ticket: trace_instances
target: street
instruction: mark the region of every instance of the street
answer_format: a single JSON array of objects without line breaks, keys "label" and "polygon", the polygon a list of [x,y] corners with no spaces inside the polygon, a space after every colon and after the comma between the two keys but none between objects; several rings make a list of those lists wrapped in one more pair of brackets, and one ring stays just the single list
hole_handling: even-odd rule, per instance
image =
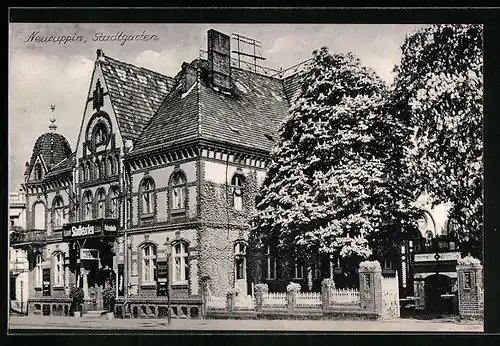
[{"label": "street", "polygon": [[465,323],[448,320],[432,320],[398,319],[382,321],[347,320],[220,320],[199,320],[173,319],[169,326],[166,319],[114,319],[110,320],[98,318],[81,318],[50,316],[12,316],[10,319],[9,328],[21,333],[23,329],[60,329],[127,330],[203,331],[297,331],[301,332],[308,331],[320,331],[347,332],[351,331],[362,332],[392,332],[483,332],[483,325],[478,322]]}]

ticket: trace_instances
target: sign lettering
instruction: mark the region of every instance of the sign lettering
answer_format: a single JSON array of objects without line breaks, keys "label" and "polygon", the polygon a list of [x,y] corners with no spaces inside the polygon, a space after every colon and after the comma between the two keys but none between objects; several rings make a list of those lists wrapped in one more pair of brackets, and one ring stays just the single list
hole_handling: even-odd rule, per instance
[{"label": "sign lettering", "polygon": [[44,268],[42,272],[43,285],[42,290],[42,296],[50,296],[50,268]]},{"label": "sign lettering", "polygon": [[80,260],[98,260],[99,258],[99,254],[98,250],[92,249],[88,249],[82,248],[80,251]]},{"label": "sign lettering", "polygon": [[109,236],[116,236],[118,229],[118,221],[115,219],[99,219],[97,220],[92,220],[80,223],[72,224],[65,224],[63,232],[63,240],[92,238],[99,237],[104,235]]}]

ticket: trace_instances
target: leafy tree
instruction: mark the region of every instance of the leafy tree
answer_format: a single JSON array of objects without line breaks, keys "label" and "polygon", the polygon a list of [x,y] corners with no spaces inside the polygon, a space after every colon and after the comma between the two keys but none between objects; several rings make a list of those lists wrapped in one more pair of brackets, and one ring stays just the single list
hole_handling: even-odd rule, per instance
[{"label": "leafy tree", "polygon": [[446,202],[453,204],[449,214],[455,233],[464,248],[478,256],[482,254],[481,248],[483,223],[482,219],[483,197],[483,145],[482,130],[483,108],[483,82],[482,25],[432,25],[424,28],[407,37],[402,47],[402,58],[400,64],[394,69],[397,74],[394,84],[393,113],[413,131],[413,148],[407,155],[411,176],[411,181],[419,185],[422,191],[428,192],[435,204]]},{"label": "leafy tree", "polygon": [[408,137],[402,124],[388,112],[387,91],[383,81],[370,69],[362,66],[359,60],[351,54],[331,54],[326,47],[312,53],[313,58],[302,76],[302,86],[301,93],[279,130],[279,140],[271,155],[272,161],[258,200],[253,236],[263,242],[278,238],[278,250],[284,258],[295,252],[309,264],[316,263],[320,255],[329,254],[336,256],[354,258],[368,258],[372,252],[368,243],[376,239],[378,233],[392,225],[391,231],[399,232],[404,224],[411,223],[413,210],[411,203],[416,197],[402,188],[398,182],[407,175],[401,161],[404,156]]}]

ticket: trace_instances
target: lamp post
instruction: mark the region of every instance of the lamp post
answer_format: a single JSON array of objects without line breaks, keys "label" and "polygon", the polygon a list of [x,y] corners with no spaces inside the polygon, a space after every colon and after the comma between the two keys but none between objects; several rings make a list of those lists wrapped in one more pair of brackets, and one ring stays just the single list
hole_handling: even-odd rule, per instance
[{"label": "lamp post", "polygon": [[170,258],[172,250],[172,246],[170,242],[168,236],[164,245],[165,247],[165,257],[168,270],[167,281],[167,303],[168,315],[167,313],[168,320],[168,324],[170,324],[171,318],[171,308],[170,303],[171,305],[170,298]]}]

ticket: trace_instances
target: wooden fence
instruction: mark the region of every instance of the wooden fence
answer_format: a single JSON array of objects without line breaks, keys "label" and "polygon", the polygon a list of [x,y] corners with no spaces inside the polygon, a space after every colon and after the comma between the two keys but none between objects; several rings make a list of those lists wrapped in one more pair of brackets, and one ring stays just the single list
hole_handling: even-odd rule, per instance
[{"label": "wooden fence", "polygon": [[355,289],[332,289],[330,293],[330,303],[333,304],[359,304],[360,302],[360,297],[359,290]]},{"label": "wooden fence", "polygon": [[313,292],[306,292],[302,293],[298,292],[296,298],[296,306],[301,307],[320,307],[322,306],[322,302],[321,293]]},{"label": "wooden fence", "polygon": [[286,293],[267,293],[263,295],[263,306],[270,307],[287,307],[287,302]]}]

